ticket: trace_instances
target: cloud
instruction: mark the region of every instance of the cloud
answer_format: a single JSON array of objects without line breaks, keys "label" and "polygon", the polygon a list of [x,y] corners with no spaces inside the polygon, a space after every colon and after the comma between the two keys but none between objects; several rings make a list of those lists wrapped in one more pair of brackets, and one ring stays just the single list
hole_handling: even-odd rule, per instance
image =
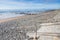
[{"label": "cloud", "polygon": [[38,3],[60,3],[60,0],[0,0],[1,1],[9,1],[20,2],[24,2],[31,3],[29,2]]},{"label": "cloud", "polygon": [[[53,4],[47,3],[49,4],[43,3],[34,3],[39,1],[35,0],[36,1],[32,0],[28,0],[30,1],[26,0],[0,0],[0,9],[38,9],[47,8],[51,8],[49,9],[54,8],[60,8],[60,4],[57,3],[56,5],[55,3]],[[41,0],[41,2],[42,2],[42,1]]]},{"label": "cloud", "polygon": [[21,2],[19,1],[24,2],[28,2],[39,3],[58,3],[59,2],[60,4],[60,0],[14,0],[12,1],[16,1]]}]

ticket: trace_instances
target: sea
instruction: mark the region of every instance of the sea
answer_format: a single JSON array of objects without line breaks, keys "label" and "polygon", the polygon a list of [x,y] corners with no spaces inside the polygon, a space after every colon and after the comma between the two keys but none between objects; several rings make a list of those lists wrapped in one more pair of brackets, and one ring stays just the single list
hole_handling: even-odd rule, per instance
[{"label": "sea", "polygon": [[[36,13],[39,12],[40,13],[40,12],[48,11],[48,10],[52,10],[52,9],[33,9],[33,10],[27,10],[26,8],[25,10],[0,10],[0,21],[1,19],[11,18],[11,17],[22,16],[25,15],[24,12],[26,12],[26,14],[30,12],[30,13],[33,13],[33,12]],[[54,10],[54,9],[53,9]],[[21,14],[20,14],[21,13]]]},{"label": "sea", "polygon": [[0,13],[0,20],[2,19],[13,18],[11,17],[23,16],[25,14],[21,14],[9,13]]},{"label": "sea", "polygon": [[0,20],[3,19],[11,18],[14,17],[26,15],[24,14],[27,13],[32,12],[30,13],[35,12],[37,12],[37,10],[0,10]]}]

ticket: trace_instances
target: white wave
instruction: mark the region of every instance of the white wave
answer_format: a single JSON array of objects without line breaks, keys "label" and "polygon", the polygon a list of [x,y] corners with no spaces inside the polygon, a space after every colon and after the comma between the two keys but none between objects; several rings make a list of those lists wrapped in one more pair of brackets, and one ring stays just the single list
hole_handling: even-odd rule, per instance
[{"label": "white wave", "polygon": [[21,14],[9,13],[1,13],[0,15],[0,19],[4,19],[14,17],[19,16],[23,16],[25,14]]}]

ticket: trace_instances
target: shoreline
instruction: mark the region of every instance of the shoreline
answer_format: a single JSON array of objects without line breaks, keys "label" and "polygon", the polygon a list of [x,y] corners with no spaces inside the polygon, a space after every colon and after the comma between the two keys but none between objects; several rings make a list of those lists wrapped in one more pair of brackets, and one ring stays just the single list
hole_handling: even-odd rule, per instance
[{"label": "shoreline", "polygon": [[2,19],[0,19],[0,23],[3,22],[14,20],[20,18],[24,16],[23,14],[23,16],[19,16],[13,17]]},{"label": "shoreline", "polygon": [[24,16],[24,14],[20,14],[10,13],[4,13],[0,15],[0,20],[2,20],[15,17],[20,16]]},{"label": "shoreline", "polygon": [[[53,17],[56,16],[60,11],[59,10],[55,10],[57,11],[46,12],[34,15],[28,14],[22,16],[18,16],[5,19],[1,20],[0,19],[0,23],[9,21],[16,20],[22,20],[20,19],[24,20],[22,19],[29,21],[31,20],[32,21],[43,22],[41,23],[50,22],[56,22],[51,18],[55,18]],[[52,14],[51,15],[51,13],[52,13]],[[59,20],[58,19],[58,21],[59,21]]]},{"label": "shoreline", "polygon": [[34,15],[25,15],[21,16],[18,16],[9,18],[3,19],[0,20],[0,23],[5,22],[12,21],[13,20],[24,19],[29,18],[31,16],[36,16]]}]

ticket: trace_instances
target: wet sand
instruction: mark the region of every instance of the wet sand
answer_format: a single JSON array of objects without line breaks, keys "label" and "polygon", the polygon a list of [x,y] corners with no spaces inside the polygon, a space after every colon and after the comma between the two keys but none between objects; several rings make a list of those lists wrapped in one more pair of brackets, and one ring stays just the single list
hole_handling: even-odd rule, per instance
[{"label": "wet sand", "polygon": [[36,15],[22,15],[24,16],[19,16],[8,18],[4,19],[0,19],[0,23],[10,21],[14,20],[23,19],[28,18],[32,16],[32,17]]},{"label": "wet sand", "polygon": [[23,16],[17,16],[15,17],[3,19],[0,19],[0,23],[3,22],[5,22],[14,20],[25,17]]}]

